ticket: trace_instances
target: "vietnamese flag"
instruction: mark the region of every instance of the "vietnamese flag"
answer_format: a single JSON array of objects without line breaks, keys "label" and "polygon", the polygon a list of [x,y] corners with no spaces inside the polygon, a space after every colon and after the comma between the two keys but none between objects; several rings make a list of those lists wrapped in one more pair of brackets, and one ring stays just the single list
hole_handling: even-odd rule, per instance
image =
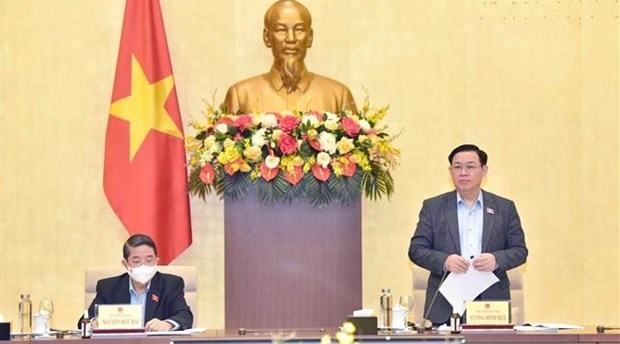
[{"label": "vietnamese flag", "polygon": [[126,229],[131,234],[143,233],[150,236],[157,245],[160,263],[166,265],[185,250],[192,242],[183,129],[159,0],[127,0],[106,135],[104,171],[104,190],[109,203]]}]

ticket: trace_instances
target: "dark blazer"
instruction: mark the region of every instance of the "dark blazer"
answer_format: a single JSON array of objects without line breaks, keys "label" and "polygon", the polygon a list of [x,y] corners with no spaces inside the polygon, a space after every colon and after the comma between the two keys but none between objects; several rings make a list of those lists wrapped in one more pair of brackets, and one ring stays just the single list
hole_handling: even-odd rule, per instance
[{"label": "dark blazer", "polygon": [[[424,201],[419,216],[418,224],[410,243],[408,254],[412,262],[430,271],[427,287],[424,312],[426,316],[431,301],[440,285],[441,280],[444,274],[444,264],[448,256],[452,254],[461,254],[456,201],[458,197],[455,190]],[[483,204],[483,227],[481,253],[491,253],[495,256],[498,268],[493,272],[500,280],[491,286],[480,295],[481,300],[510,300],[509,282],[506,271],[525,263],[528,253],[525,242],[524,234],[516,208],[512,201],[482,190]],[[431,310],[426,318],[436,324],[447,323],[452,312],[452,307],[442,294],[438,293]]]},{"label": "dark blazer", "polygon": [[[174,275],[157,272],[151,280],[150,287],[146,298],[145,317],[145,323],[154,318],[162,320],[170,319],[176,321],[180,326],[179,330],[188,329],[192,327],[193,319],[193,315],[184,297],[184,282],[181,277]],[[129,285],[129,276],[127,272],[119,276],[102,279],[97,282],[96,291],[96,295],[89,308],[89,314],[94,316],[94,310],[95,304],[130,304]],[[78,328],[80,328],[80,322],[78,322]]]}]

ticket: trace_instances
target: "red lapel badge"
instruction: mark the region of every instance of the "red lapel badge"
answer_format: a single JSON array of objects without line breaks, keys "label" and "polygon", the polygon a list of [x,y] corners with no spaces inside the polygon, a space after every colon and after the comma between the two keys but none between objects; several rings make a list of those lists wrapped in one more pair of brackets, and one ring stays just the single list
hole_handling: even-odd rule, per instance
[{"label": "red lapel badge", "polygon": [[159,302],[159,297],[157,295],[153,294],[152,293],[151,298],[154,302]]}]

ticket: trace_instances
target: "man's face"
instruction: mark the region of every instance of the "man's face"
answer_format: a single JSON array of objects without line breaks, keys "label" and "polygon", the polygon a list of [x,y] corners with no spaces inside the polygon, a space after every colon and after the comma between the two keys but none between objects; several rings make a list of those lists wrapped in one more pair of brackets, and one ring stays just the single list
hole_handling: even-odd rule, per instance
[{"label": "man's face", "polygon": [[142,265],[152,266],[157,264],[158,259],[155,254],[154,249],[146,245],[142,245],[135,247],[129,247],[129,255],[124,263],[127,267],[132,268],[136,268]]},{"label": "man's face", "polygon": [[305,12],[295,5],[285,5],[283,4],[273,9],[273,13],[269,22],[263,33],[263,38],[266,46],[271,48],[276,64],[281,65],[288,60],[292,59],[299,63],[305,58],[308,48],[312,45],[313,34],[309,21]]},{"label": "man's face", "polygon": [[464,193],[472,191],[476,192],[480,190],[482,181],[487,172],[487,166],[481,166],[481,164],[477,153],[472,151],[458,152],[453,158],[452,164],[449,169],[455,187],[459,193]]}]

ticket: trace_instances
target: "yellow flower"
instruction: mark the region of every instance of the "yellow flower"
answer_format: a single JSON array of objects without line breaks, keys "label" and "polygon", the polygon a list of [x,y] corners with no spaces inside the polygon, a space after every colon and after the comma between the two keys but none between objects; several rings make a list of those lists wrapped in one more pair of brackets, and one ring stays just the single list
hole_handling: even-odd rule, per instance
[{"label": "yellow flower", "polygon": [[227,137],[223,143],[224,148],[227,149],[234,146],[235,142],[235,141]]},{"label": "yellow flower", "polygon": [[256,146],[249,146],[244,151],[244,155],[251,161],[255,161],[262,157],[261,156],[262,152],[260,148]]},{"label": "yellow flower", "polygon": [[352,139],[344,137],[340,139],[336,145],[337,149],[340,154],[346,154],[352,150],[355,146]]},{"label": "yellow flower", "polygon": [[283,133],[283,131],[278,129],[273,131],[272,136],[275,140],[279,140],[280,137]]},{"label": "yellow flower", "polygon": [[245,173],[250,172],[251,170],[251,166],[244,161],[243,162],[239,167],[239,170]]},{"label": "yellow flower", "polygon": [[355,325],[352,323],[348,321],[346,322],[344,322],[342,328],[344,332],[350,334],[354,334],[356,329]]},{"label": "yellow flower", "polygon": [[217,160],[220,164],[224,165],[230,162],[232,162],[240,158],[241,157],[239,153],[235,148],[234,146],[227,148],[218,155]]},{"label": "yellow flower", "polygon": [[303,158],[299,157],[300,156],[295,156],[293,159],[293,166],[301,166],[305,163],[304,162]]},{"label": "yellow flower", "polygon": [[316,137],[318,134],[317,130],[313,129],[311,129],[307,131],[308,138],[312,139]]}]

